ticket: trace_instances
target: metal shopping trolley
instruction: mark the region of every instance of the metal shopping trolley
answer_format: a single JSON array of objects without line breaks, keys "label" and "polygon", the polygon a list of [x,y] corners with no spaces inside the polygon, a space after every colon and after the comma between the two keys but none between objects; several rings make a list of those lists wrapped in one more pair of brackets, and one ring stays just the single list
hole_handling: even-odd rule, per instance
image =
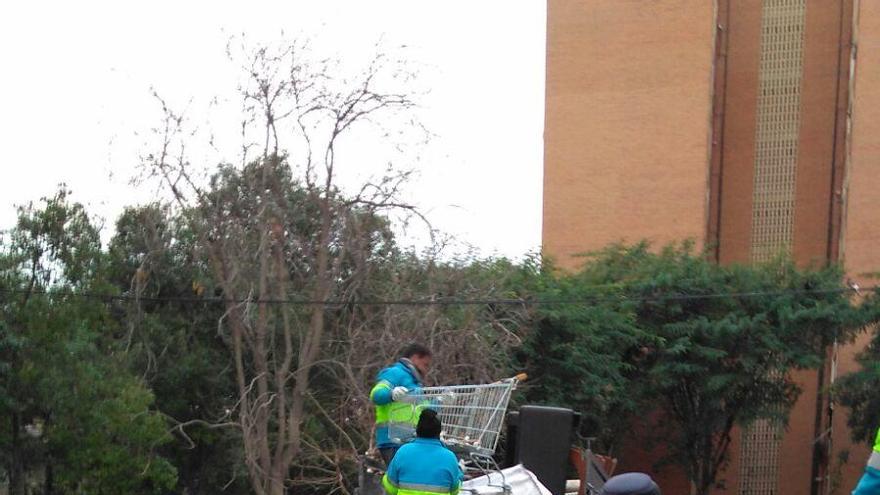
[{"label": "metal shopping trolley", "polygon": [[[502,430],[510,397],[518,383],[526,379],[525,373],[489,384],[424,387],[405,396],[401,401],[411,404],[410,417],[397,417],[395,423],[389,424],[389,436],[392,442],[402,444],[411,440],[415,435],[415,425],[421,412],[428,408],[437,411],[443,426],[441,439],[459,458],[465,466],[465,473],[479,475],[491,472],[498,473],[502,472],[492,458]],[[378,459],[372,458],[373,452],[360,457],[359,485],[355,495],[379,495],[385,493],[379,481],[384,468]]]},{"label": "metal shopping trolley", "polygon": [[526,379],[525,373],[489,384],[424,387],[404,397],[403,401],[412,404],[412,416],[409,422],[391,426],[388,434],[395,443],[405,443],[414,436],[413,426],[422,410],[429,408],[436,410],[443,425],[441,439],[451,450],[464,457],[473,453],[485,455],[494,454],[501,432],[511,394],[515,390],[518,383]]}]

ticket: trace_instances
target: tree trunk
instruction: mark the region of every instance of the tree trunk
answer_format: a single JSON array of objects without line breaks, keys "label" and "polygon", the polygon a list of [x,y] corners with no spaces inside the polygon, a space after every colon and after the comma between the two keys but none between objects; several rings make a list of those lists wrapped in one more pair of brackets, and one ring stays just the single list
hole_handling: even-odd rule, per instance
[{"label": "tree trunk", "polygon": [[51,495],[54,493],[54,489],[53,484],[54,484],[53,475],[52,460],[50,456],[46,465],[45,472],[44,495]]},{"label": "tree trunk", "polygon": [[10,480],[9,491],[10,495],[25,495],[25,486],[24,463],[22,457],[20,438],[20,417],[18,413],[11,414],[11,440],[12,450],[10,462],[9,475]]},{"label": "tree trunk", "polygon": [[286,477],[286,473],[278,473],[276,472],[270,481],[269,494],[272,495],[285,495],[285,491],[284,480]]}]

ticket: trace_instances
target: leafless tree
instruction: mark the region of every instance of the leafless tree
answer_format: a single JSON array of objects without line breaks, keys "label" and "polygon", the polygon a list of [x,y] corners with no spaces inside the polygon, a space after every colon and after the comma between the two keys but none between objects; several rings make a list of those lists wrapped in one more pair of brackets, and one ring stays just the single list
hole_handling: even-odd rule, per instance
[{"label": "leafless tree", "polygon": [[[363,277],[359,266],[350,262],[353,248],[380,249],[381,239],[359,241],[376,222],[376,212],[393,208],[416,211],[396,198],[407,173],[390,173],[361,187],[354,195],[344,195],[337,184],[340,141],[356,127],[367,124],[382,126],[383,120],[397,118],[415,105],[407,93],[378,90],[385,83],[401,85],[409,74],[381,53],[354,80],[339,79],[333,62],[313,59],[305,43],[295,42],[277,49],[262,47],[251,52],[244,67],[247,81],[239,88],[243,104],[241,166],[222,165],[207,185],[201,182],[187,149],[194,135],[186,130],[187,121],[163,103],[164,124],[159,130],[160,148],[145,160],[148,172],[161,180],[197,232],[227,305],[222,325],[228,329],[239,392],[236,408],[251,482],[256,494],[284,494],[292,465],[309,441],[303,428],[315,365],[319,363],[328,325],[326,301],[343,295],[347,287]],[[251,139],[257,133],[261,134],[259,144]]]},{"label": "leafless tree", "polygon": [[370,277],[353,290],[354,301],[378,300],[378,304],[356,304],[335,308],[328,312],[329,324],[326,357],[319,365],[322,382],[334,384],[331,394],[315,391],[310,397],[316,421],[323,428],[320,445],[310,441],[296,465],[299,470],[298,482],[309,485],[324,484],[343,492],[354,483],[352,477],[357,455],[363,453],[371,441],[373,417],[368,395],[378,370],[396,360],[402,347],[413,341],[424,342],[434,350],[436,366],[427,379],[430,384],[486,383],[505,377],[510,373],[510,351],[518,345],[529,314],[524,305],[458,304],[460,300],[477,301],[508,296],[517,267],[503,262],[490,262],[483,265],[473,260],[463,263],[435,260],[429,256],[399,255],[388,260],[372,264]]},{"label": "leafless tree", "polygon": [[[298,484],[320,485],[347,492],[346,463],[369,442],[372,410],[366,399],[376,370],[389,362],[407,341],[418,340],[433,346],[438,358],[437,379],[446,383],[498,379],[504,364],[488,357],[516,343],[522,312],[477,305],[454,308],[440,303],[445,294],[461,297],[492,294],[498,281],[486,275],[476,283],[452,263],[441,263],[399,251],[387,215],[393,211],[422,218],[414,207],[399,198],[410,172],[389,167],[378,177],[346,191],[339,185],[340,151],[347,135],[372,129],[379,144],[395,146],[394,136],[409,130],[421,136],[424,130],[409,116],[415,105],[409,86],[412,76],[404,63],[380,52],[359,75],[348,78],[339,75],[341,67],[331,60],[314,58],[306,43],[296,42],[273,49],[264,46],[248,52],[243,68],[240,164],[194,164],[191,148],[196,136],[184,116],[176,113],[160,98],[164,119],[156,134],[160,140],[156,151],[144,158],[146,172],[163,184],[198,237],[202,255],[209,262],[226,307],[220,325],[231,346],[239,394],[234,405],[252,487],[257,494],[277,495]],[[363,304],[372,300],[416,299],[416,305]],[[199,177],[200,170],[215,170],[207,182]]]}]

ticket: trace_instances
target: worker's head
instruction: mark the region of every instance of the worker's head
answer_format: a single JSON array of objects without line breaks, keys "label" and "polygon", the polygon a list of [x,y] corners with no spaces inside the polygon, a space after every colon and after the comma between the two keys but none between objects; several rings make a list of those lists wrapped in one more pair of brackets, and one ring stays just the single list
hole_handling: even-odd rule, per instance
[{"label": "worker's head", "polygon": [[439,439],[441,433],[442,425],[440,418],[438,417],[437,412],[431,409],[426,409],[421,412],[416,430],[417,437],[422,438],[435,439]]},{"label": "worker's head", "polygon": [[422,375],[426,375],[430,368],[432,357],[432,353],[426,346],[416,343],[410,343],[403,351],[401,357],[410,360],[416,368],[420,371]]}]

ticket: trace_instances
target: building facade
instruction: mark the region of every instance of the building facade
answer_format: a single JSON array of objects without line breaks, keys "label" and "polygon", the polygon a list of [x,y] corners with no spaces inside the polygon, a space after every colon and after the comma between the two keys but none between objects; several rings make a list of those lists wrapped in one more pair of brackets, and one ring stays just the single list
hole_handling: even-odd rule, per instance
[{"label": "building facade", "polygon": [[[720,263],[761,261],[786,249],[801,266],[841,262],[856,281],[880,266],[880,158],[880,0],[548,0],[543,235],[543,250],[565,267],[576,267],[579,255],[614,242],[647,239],[659,245],[691,238],[709,249]],[[868,448],[851,444],[844,411],[834,411],[825,391],[833,378],[854,369],[854,355],[867,341],[868,335],[852,346],[829,350],[824,370],[797,375],[804,390],[785,429],[764,423],[738,433],[722,493],[766,495],[812,495],[850,492],[863,468]],[[665,469],[660,476],[665,493],[688,493],[682,474]],[[650,456],[627,451],[623,467],[651,470]]]}]

